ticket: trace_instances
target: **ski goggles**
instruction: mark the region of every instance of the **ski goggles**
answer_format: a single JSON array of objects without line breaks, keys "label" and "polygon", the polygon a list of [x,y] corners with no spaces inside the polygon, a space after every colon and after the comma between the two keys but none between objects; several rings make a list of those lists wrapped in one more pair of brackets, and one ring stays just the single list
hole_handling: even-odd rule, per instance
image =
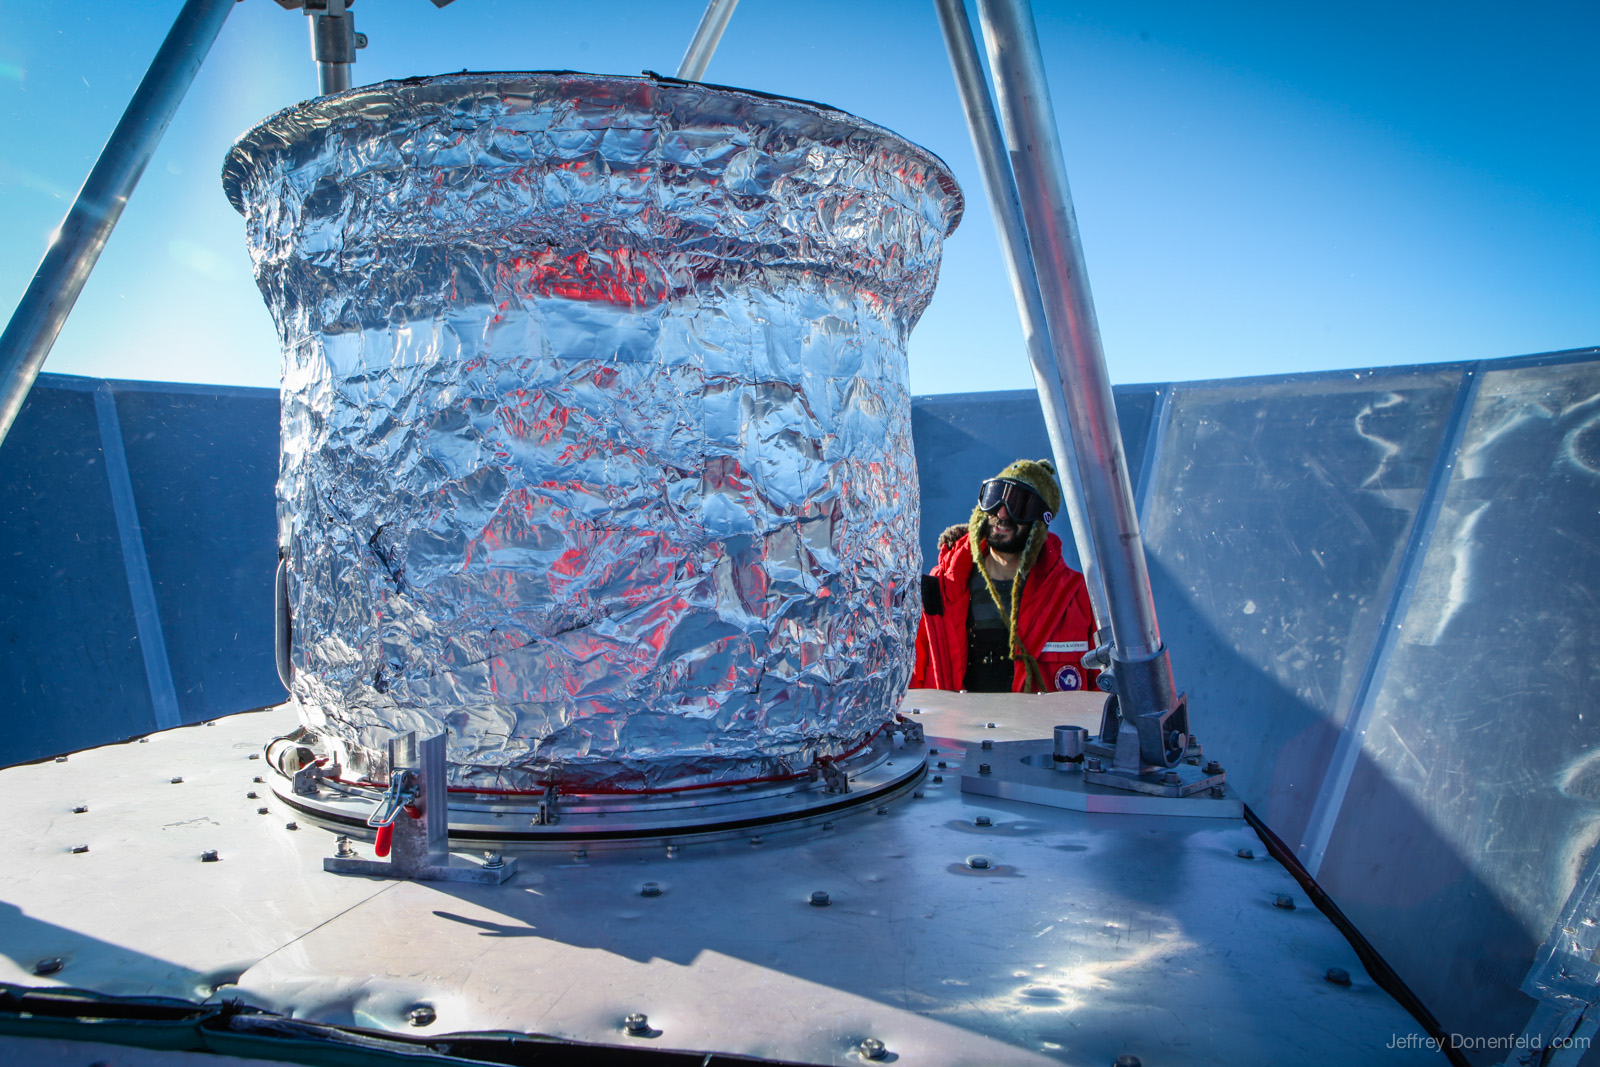
[{"label": "ski goggles", "polygon": [[1030,487],[1023,483],[1003,478],[995,478],[982,482],[978,498],[979,509],[991,515],[1003,504],[1012,520],[1020,525],[1025,525],[1041,519],[1048,524],[1054,517],[1043,499]]}]

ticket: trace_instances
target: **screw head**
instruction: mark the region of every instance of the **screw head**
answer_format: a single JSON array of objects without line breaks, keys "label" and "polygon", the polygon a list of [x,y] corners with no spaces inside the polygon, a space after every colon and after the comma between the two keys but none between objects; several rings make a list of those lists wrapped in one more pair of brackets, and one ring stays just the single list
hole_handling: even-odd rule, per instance
[{"label": "screw head", "polygon": [[650,1033],[650,1027],[647,1015],[640,1013],[631,1013],[625,1017],[624,1023],[627,1033],[635,1035],[643,1035]]},{"label": "screw head", "polygon": [[815,907],[828,907],[831,903],[830,895],[825,891],[819,890],[810,893],[809,903]]},{"label": "screw head", "polygon": [[970,869],[979,870],[986,870],[991,868],[991,862],[986,856],[976,855],[968,858],[967,863]]},{"label": "screw head", "polygon": [[58,957],[51,957],[38,960],[33,969],[34,974],[44,976],[54,974],[64,969],[64,961]]},{"label": "screw head", "polygon": [[286,830],[295,831],[299,829],[297,822],[291,821],[285,824]]},{"label": "screw head", "polygon": [[182,776],[175,776],[170,779],[170,784],[181,784],[184,780]]},{"label": "screw head", "polygon": [[206,850],[201,853],[200,858],[202,862],[217,862],[219,858],[218,850]]},{"label": "screw head", "polygon": [[1089,757],[1087,760],[1087,770],[1098,772],[1102,770],[1103,765],[1101,757]]},{"label": "screw head", "polygon": [[1296,904],[1292,896],[1285,894],[1277,894],[1274,900],[1274,906],[1284,910],[1295,910]]},{"label": "screw head", "polygon": [[644,897],[659,897],[662,893],[662,889],[658,882],[649,881],[642,884],[640,891],[640,895]]},{"label": "screw head", "polygon": [[992,826],[992,817],[985,815],[978,815],[974,821],[975,825],[979,827],[988,827]]},{"label": "screw head", "polygon": [[247,758],[251,760],[257,760],[261,758],[260,753],[256,752],[251,752]]},{"label": "screw head", "polygon": [[1251,860],[1255,859],[1253,849],[1247,847],[1243,847],[1237,850],[1236,857],[1247,860]]},{"label": "screw head", "polygon": [[435,1009],[428,1005],[420,1005],[412,1009],[408,1014],[409,1024],[416,1027],[425,1027],[435,1022],[437,1017]]},{"label": "screw head", "polygon": [[993,741],[985,738],[981,743],[981,749],[986,750],[993,750]]},{"label": "screw head", "polygon": [[991,729],[997,728],[996,723],[991,721],[986,723],[986,728]]},{"label": "screw head", "polygon": [[89,809],[87,806],[79,805],[81,806],[75,806],[72,810],[73,813],[78,814],[87,813]]},{"label": "screw head", "polygon": [[868,1037],[862,1040],[858,1045],[858,1052],[864,1057],[871,1060],[883,1060],[887,1054],[886,1045],[880,1040]]},{"label": "screw head", "polygon": [[1347,987],[1351,985],[1351,978],[1349,974],[1345,969],[1334,967],[1328,969],[1325,973],[1325,980],[1332,984]]},{"label": "screw head", "polygon": [[247,799],[258,799],[258,793],[255,791],[250,791],[246,793]]},{"label": "screw head", "polygon": [[59,763],[64,763],[68,761],[68,756],[63,755],[55,757],[54,762]]},{"label": "screw head", "polygon": [[991,765],[987,763],[980,763],[979,768],[979,775],[986,775],[991,774]]},{"label": "screw head", "polygon": [[72,846],[70,850],[72,854],[81,854],[89,852],[89,846],[85,844]]}]

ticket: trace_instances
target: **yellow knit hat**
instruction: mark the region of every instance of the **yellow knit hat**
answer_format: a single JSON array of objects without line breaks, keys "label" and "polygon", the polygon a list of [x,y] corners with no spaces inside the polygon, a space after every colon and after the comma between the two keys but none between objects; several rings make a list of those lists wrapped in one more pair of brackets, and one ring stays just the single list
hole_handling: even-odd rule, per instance
[{"label": "yellow knit hat", "polygon": [[[1017,635],[1017,621],[1025,580],[1047,541],[1048,523],[1044,517],[1031,523],[1020,566],[1013,582],[1008,624],[1011,657],[1023,660],[1029,691],[1042,692],[1045,688],[1042,669],[1032,655],[1022,648]],[[1059,514],[1062,497],[1054,466],[1048,459],[1034,461],[1017,460],[995,477],[1015,481],[1030,487],[1044,501],[1048,515]],[[1002,608],[1001,599],[983,564],[983,554],[987,539],[990,515],[976,506],[968,523],[970,551],[997,609]]]}]

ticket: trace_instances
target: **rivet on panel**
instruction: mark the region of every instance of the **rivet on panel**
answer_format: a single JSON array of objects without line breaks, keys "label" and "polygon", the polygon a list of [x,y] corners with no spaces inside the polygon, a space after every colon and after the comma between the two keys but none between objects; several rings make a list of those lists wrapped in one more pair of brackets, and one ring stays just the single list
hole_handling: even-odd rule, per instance
[{"label": "rivet on panel", "polygon": [[33,972],[37,975],[45,976],[53,974],[63,970],[64,962],[60,957],[43,958],[34,965]]},{"label": "rivet on panel", "polygon": [[68,761],[68,756],[63,755],[55,757],[54,762],[59,763],[64,763]]},{"label": "rivet on panel", "polygon": [[83,805],[73,807],[72,812],[76,814],[88,813],[88,807]]},{"label": "rivet on panel", "polygon": [[269,813],[269,809],[266,807],[258,807],[257,811],[259,815],[265,815]]},{"label": "rivet on panel", "polygon": [[974,819],[974,824],[979,827],[988,827],[992,826],[992,820],[990,816],[984,815],[979,815]]},{"label": "rivet on panel", "polygon": [[1253,849],[1246,847],[1237,850],[1236,857],[1247,860],[1255,859]]},{"label": "rivet on panel", "polygon": [[201,853],[200,858],[202,862],[217,862],[220,858],[217,850],[206,850]]},{"label": "rivet on panel", "polygon": [[246,793],[247,799],[258,799],[258,793],[255,791],[250,791]]},{"label": "rivet on panel", "polygon": [[246,757],[251,760],[255,760],[260,759],[260,753],[252,752]]},{"label": "rivet on panel", "polygon": [[70,850],[72,854],[81,854],[89,852],[89,845],[85,844],[72,846]]},{"label": "rivet on panel", "polygon": [[809,903],[815,907],[825,907],[831,904],[830,894],[825,891],[819,890],[810,893]]},{"label": "rivet on panel", "polygon": [[986,723],[986,728],[991,729],[997,728],[996,723],[991,721]]},{"label": "rivet on panel", "polygon": [[260,776],[256,776],[251,780],[255,783],[260,784],[264,782],[264,779]]},{"label": "rivet on panel", "polygon": [[181,784],[184,780],[182,776],[175,776],[170,779],[170,784]]},{"label": "rivet on panel", "polygon": [[869,1037],[862,1040],[858,1046],[858,1052],[868,1060],[883,1060],[887,1055],[887,1048],[881,1040]]},{"label": "rivet on panel", "polygon": [[991,868],[991,862],[986,856],[976,855],[971,857],[966,861],[969,868],[976,870],[986,870]]},{"label": "rivet on panel", "polygon": [[297,822],[291,821],[285,824],[285,830],[295,831],[299,829]]},{"label": "rivet on panel", "polygon": [[642,884],[640,891],[640,895],[644,897],[657,897],[662,895],[662,889],[658,882],[649,881]]},{"label": "rivet on panel", "polygon": [[1325,980],[1332,984],[1346,987],[1351,985],[1351,978],[1348,972],[1342,968],[1333,967],[1328,969],[1325,973]]},{"label": "rivet on panel", "polygon": [[1292,896],[1284,894],[1277,894],[1273,903],[1275,907],[1286,910],[1295,910],[1296,904]]}]

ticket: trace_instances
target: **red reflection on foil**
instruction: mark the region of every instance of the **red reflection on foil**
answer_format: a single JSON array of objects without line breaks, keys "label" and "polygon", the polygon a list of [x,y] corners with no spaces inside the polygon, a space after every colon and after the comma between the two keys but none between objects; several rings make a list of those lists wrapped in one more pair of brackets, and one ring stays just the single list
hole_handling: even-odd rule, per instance
[{"label": "red reflection on foil", "polygon": [[511,276],[507,280],[515,291],[524,296],[556,297],[575,301],[609,303],[632,307],[650,306],[665,300],[670,292],[663,272],[652,257],[624,248],[609,250],[581,250],[565,253],[547,250],[531,256],[515,257],[502,269]]}]

